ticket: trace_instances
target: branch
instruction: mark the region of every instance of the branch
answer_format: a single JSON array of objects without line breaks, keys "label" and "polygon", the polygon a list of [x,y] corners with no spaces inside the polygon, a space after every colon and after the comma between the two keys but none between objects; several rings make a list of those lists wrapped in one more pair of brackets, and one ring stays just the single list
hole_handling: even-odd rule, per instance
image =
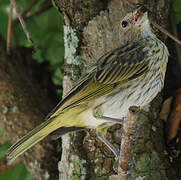
[{"label": "branch", "polygon": [[133,106],[129,108],[129,111],[127,119],[124,121],[123,126],[123,134],[121,142],[120,152],[120,156],[118,172],[118,179],[121,180],[126,180],[127,178],[128,172],[131,168],[130,164],[131,164],[131,145],[133,140],[134,140],[133,136],[136,132],[136,123],[137,115],[139,111],[139,108],[135,106]]},{"label": "branch", "polygon": [[25,20],[28,20],[37,16],[38,16],[47,11],[51,8],[52,8],[52,5],[47,5],[47,6],[42,8],[38,11],[33,14],[30,15],[25,17]]},{"label": "branch", "polygon": [[[51,8],[52,8],[52,5],[46,5],[46,6],[42,8],[38,11],[33,14],[27,15],[29,16],[24,15],[23,17],[25,21],[28,20],[29,20],[37,16],[38,16],[47,11]],[[15,24],[19,23],[18,22],[17,18],[14,23]]]},{"label": "branch", "polygon": [[36,51],[37,48],[32,39],[32,37],[29,31],[28,30],[23,18],[22,17],[20,12],[18,8],[15,0],[11,0],[12,5],[13,4],[15,11],[16,14],[19,20],[26,35],[28,40],[33,46]]},{"label": "branch", "polygon": [[39,2],[39,0],[35,0],[23,11],[22,16],[23,17],[25,17],[28,12],[32,10],[31,9]]},{"label": "branch", "polygon": [[13,4],[11,1],[10,5],[9,14],[8,26],[7,41],[7,48],[6,46],[7,50],[6,48],[7,54],[10,54],[10,47],[12,32],[12,20],[13,8]]},{"label": "branch", "polygon": [[181,41],[176,38],[175,36],[170,33],[165,29],[153,21],[150,21],[153,26],[154,26],[160,31],[169,37],[178,44],[181,45]]}]

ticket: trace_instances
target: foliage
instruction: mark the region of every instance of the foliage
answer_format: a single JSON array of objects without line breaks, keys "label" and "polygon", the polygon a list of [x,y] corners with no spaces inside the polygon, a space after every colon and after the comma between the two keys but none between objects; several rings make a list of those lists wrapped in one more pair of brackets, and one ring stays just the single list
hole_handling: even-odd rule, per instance
[{"label": "foliage", "polygon": [[[63,44],[63,27],[60,15],[59,14],[56,9],[52,7],[49,3],[45,2],[45,0],[40,0],[33,8],[30,12],[27,13],[27,19],[25,18],[28,29],[31,32],[33,40],[38,47],[38,49],[33,55],[36,61],[40,63],[45,62],[45,61],[49,63],[49,69],[52,74],[52,79],[55,84],[60,86],[62,85],[63,69],[64,48]],[[12,46],[22,46],[29,47],[32,45],[28,41],[22,27],[16,17],[14,15],[13,35]],[[1,24],[0,29],[0,33],[6,40],[7,34],[8,17],[9,5],[9,1],[0,0],[0,20]],[[21,13],[30,5],[33,0],[29,1],[17,0],[18,8],[19,6]],[[39,15],[38,12],[42,12]]]},{"label": "foliage", "polygon": [[0,144],[0,158],[4,157],[7,151],[10,146],[11,145],[7,142],[3,144]]},{"label": "foliage", "polygon": [[0,180],[22,180],[20,179],[25,180],[31,180],[33,179],[31,175],[28,172],[24,165],[19,165],[15,167],[4,172],[0,174]]},{"label": "foliage", "polygon": [[181,1],[179,0],[172,0],[172,9],[175,15],[176,20],[175,18],[175,20],[177,24],[181,22]]}]

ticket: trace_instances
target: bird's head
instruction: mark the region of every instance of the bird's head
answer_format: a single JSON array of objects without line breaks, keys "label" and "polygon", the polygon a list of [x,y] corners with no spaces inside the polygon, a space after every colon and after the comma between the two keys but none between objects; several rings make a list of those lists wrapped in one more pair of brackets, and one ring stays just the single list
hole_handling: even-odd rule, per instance
[{"label": "bird's head", "polygon": [[134,11],[129,13],[121,20],[120,25],[120,36],[121,40],[124,44],[132,42],[138,41],[141,39],[149,37],[155,37],[154,33],[152,31],[148,17],[148,13],[144,8],[140,7]]}]

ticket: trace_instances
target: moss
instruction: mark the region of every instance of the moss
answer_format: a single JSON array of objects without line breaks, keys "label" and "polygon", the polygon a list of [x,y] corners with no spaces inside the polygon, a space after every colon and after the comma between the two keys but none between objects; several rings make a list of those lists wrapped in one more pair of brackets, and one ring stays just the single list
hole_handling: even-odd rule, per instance
[{"label": "moss", "polygon": [[143,154],[142,156],[136,164],[135,168],[137,172],[138,171],[144,171],[147,172],[145,171],[149,172],[150,164],[150,158],[149,154]]},{"label": "moss", "polygon": [[164,178],[162,177],[166,177],[165,171],[165,167],[162,167],[163,162],[161,162],[161,158],[160,158],[158,153],[154,151],[151,153],[145,153],[140,156],[138,161],[134,164],[135,170],[132,174],[132,178],[131,179],[135,176],[140,175],[141,177],[145,177],[145,179],[149,180],[158,179],[160,180]]},{"label": "moss", "polygon": [[139,114],[139,118],[137,118],[136,124],[139,126],[144,125],[142,124],[146,122],[144,121],[148,121],[148,118],[146,114],[145,115],[146,112],[141,111]]},{"label": "moss", "polygon": [[82,160],[77,156],[76,155],[72,155],[71,158],[70,163],[70,167],[69,171],[70,177],[71,180],[78,180],[84,178],[86,174],[86,170],[84,166],[85,163],[86,165],[86,161],[82,159]]}]

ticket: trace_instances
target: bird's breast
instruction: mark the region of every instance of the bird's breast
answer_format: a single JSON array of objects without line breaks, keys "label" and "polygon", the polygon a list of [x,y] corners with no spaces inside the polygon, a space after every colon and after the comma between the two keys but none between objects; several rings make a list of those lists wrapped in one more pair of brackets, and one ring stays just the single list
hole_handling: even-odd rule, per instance
[{"label": "bird's breast", "polygon": [[122,119],[122,118],[126,117],[130,106],[137,106],[142,107],[148,105],[156,96],[161,90],[163,87],[163,80],[161,72],[158,72],[154,74],[149,74],[144,77],[138,81],[138,80],[130,82],[127,86],[115,91],[96,100],[96,104],[101,101],[100,106],[96,106],[95,108],[98,108],[100,112],[101,111],[104,116]]}]

